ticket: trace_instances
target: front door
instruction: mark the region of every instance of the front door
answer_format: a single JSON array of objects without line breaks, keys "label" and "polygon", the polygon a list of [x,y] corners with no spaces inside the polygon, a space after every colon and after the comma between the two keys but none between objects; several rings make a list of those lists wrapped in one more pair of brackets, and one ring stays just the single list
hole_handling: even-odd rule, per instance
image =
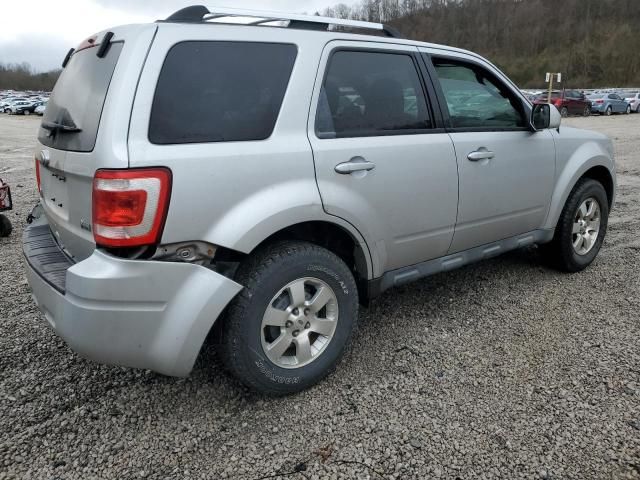
[{"label": "front door", "polygon": [[450,134],[455,146],[459,168],[459,209],[454,237],[449,254],[539,229],[543,224],[548,211],[555,175],[555,147],[550,131],[532,132],[528,126],[528,112],[523,100],[501,79],[498,72],[478,61],[456,57],[440,57],[433,55],[432,60],[450,122]]},{"label": "front door", "polygon": [[416,47],[365,42],[330,42],[323,53],[312,104],[308,134],[313,150],[318,185],[324,208],[328,213],[343,218],[357,227],[367,241],[372,252],[376,277],[386,271],[445,255],[453,237],[458,197],[457,164],[451,139],[434,120],[434,112],[429,104]]}]

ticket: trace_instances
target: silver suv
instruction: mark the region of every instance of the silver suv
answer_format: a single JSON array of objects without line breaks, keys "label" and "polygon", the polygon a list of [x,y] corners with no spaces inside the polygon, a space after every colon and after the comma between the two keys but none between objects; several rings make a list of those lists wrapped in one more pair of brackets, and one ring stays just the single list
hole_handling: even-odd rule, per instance
[{"label": "silver suv", "polygon": [[275,13],[187,7],[161,22],[115,28],[91,37],[68,54],[42,121],[35,164],[40,198],[23,239],[29,281],[35,299],[51,327],[80,355],[99,362],[150,369],[171,376],[188,376],[206,338],[215,343],[227,368],[248,387],[269,394],[286,394],[310,387],[334,368],[347,348],[357,322],[358,307],[391,287],[529,245],[539,244],[557,267],[574,273],[591,264],[602,245],[616,188],[612,144],[604,135],[560,126],[560,113],[551,105],[531,105],[510,80],[486,59],[464,50],[403,39],[386,25]]}]

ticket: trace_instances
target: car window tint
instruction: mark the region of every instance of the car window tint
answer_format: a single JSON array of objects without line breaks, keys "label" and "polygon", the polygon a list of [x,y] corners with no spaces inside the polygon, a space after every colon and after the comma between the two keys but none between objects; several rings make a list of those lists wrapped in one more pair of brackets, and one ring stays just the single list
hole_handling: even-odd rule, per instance
[{"label": "car window tint", "polygon": [[357,51],[338,51],[333,54],[329,62],[320,96],[316,120],[316,132],[320,138],[370,136],[392,134],[422,133],[432,125],[420,79],[411,55],[403,54]]},{"label": "car window tint", "polygon": [[522,110],[522,105],[514,95],[503,85],[497,81],[485,70],[475,65],[452,61],[445,59],[434,59],[434,64],[447,104],[453,128],[524,128],[526,124]]},{"label": "car window tint", "polygon": [[251,42],[186,41],[177,44],[170,49],[162,67],[154,97],[149,127],[149,141],[158,144],[171,144],[259,140],[267,139],[273,131],[298,51],[294,45]]},{"label": "car window tint", "polygon": [[103,58],[96,56],[96,48],[88,48],[75,52],[71,57],[56,83],[50,98],[50,102],[43,118],[43,124],[52,123],[74,125],[81,130],[71,134],[59,134],[51,135],[51,131],[40,127],[38,138],[43,145],[56,149],[69,151],[88,152],[93,151],[96,141],[102,112],[111,80],[124,44],[120,42],[112,42]]}]

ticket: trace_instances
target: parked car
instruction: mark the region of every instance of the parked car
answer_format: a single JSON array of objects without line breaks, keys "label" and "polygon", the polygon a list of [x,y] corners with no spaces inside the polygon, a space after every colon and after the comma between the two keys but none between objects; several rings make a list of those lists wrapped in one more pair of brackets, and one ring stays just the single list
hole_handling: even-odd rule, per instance
[{"label": "parked car", "polygon": [[18,101],[22,101],[26,100],[24,98],[8,97],[1,101],[0,102],[0,110],[4,113],[9,113],[10,107],[14,102]]},{"label": "parked car", "polygon": [[[202,21],[211,13],[206,7],[188,7],[157,23],[119,27],[95,35],[71,54],[56,84],[38,134],[35,169],[40,201],[22,238],[29,284],[47,322],[77,353],[99,362],[150,369],[167,375],[188,376],[207,336],[216,344],[225,366],[250,388],[271,395],[289,394],[313,385],[338,365],[357,324],[359,307],[389,288],[529,245],[540,244],[545,256],[562,271],[577,272],[589,266],[602,246],[616,190],[612,140],[598,133],[560,126],[561,116],[554,105],[533,105],[501,71],[480,56],[455,48],[405,40],[385,25],[319,17],[215,9],[216,25]],[[229,12],[287,26],[225,24]],[[349,33],[350,28],[385,36]]]},{"label": "parked car", "polygon": [[34,103],[30,101],[26,100],[19,100],[17,101],[11,102],[7,108],[9,114],[17,115],[21,114],[24,115],[28,115],[34,112],[36,107]]},{"label": "parked car", "polygon": [[41,102],[40,105],[37,106],[34,111],[35,114],[41,116],[43,115],[46,109],[46,102]]},{"label": "parked car", "polygon": [[636,92],[626,92],[624,100],[628,103],[631,110],[636,113],[640,113],[640,91]]},{"label": "parked car", "polygon": [[[563,117],[567,117],[570,115],[576,115],[589,116],[591,112],[591,101],[580,92],[575,90],[566,90],[564,91],[552,92],[551,102],[560,112]],[[548,93],[537,96],[533,101],[534,104],[539,104],[548,103]]]},{"label": "parked car", "polygon": [[592,113],[596,113],[603,114],[608,116],[614,113],[625,113],[627,114],[631,112],[631,108],[628,102],[627,102],[616,93],[601,93],[589,96],[592,105],[591,109]]}]

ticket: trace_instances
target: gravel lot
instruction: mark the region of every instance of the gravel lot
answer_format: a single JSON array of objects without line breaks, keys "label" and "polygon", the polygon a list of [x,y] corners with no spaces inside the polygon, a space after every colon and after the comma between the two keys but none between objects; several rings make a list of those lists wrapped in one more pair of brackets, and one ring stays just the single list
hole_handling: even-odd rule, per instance
[{"label": "gravel lot", "polygon": [[296,396],[280,399],[265,399],[245,391],[222,370],[212,351],[204,354],[190,379],[167,378],[150,372],[97,365],[81,359],[51,332],[31,300],[23,272],[20,238],[27,213],[36,200],[33,161],[34,140],[39,118],[0,116],[0,175],[12,185],[16,210],[10,214],[16,232],[0,244],[0,479],[269,478],[433,478],[470,479],[480,478],[607,479],[640,478],[640,176],[640,115],[569,119],[567,124],[603,131],[615,139],[618,163],[619,194],[603,250],[593,266],[583,273],[566,276],[544,267],[534,248],[389,291],[370,308],[364,310],[352,352],[333,375],[314,388]]}]

